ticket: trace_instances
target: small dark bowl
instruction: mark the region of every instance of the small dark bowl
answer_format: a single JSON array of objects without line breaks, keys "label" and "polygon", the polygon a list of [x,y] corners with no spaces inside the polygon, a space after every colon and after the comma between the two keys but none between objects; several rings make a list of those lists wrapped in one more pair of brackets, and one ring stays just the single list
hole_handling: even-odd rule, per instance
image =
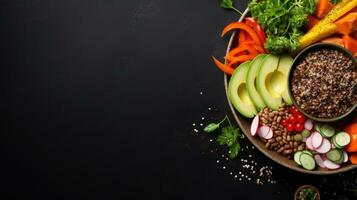
[{"label": "small dark bowl", "polygon": [[299,192],[304,189],[307,188],[312,188],[317,194],[316,200],[320,200],[321,198],[319,190],[315,187],[311,185],[304,185],[300,187],[295,191],[294,196],[294,200],[297,200],[298,198]]},{"label": "small dark bowl", "polygon": [[308,53],[318,50],[323,49],[331,49],[336,50],[342,53],[346,56],[350,58],[353,62],[355,66],[357,65],[357,61],[355,57],[346,49],[343,47],[334,44],[326,43],[317,43],[306,48],[299,53],[295,58],[292,65],[291,69],[289,73],[288,83],[289,93],[295,106],[296,106],[299,111],[309,118],[320,122],[332,122],[340,120],[347,116],[354,111],[357,106],[357,104],[351,107],[349,111],[348,111],[342,115],[332,118],[319,118],[315,116],[309,114],[302,110],[296,102],[295,98],[292,93],[291,88],[291,82],[293,75],[293,73],[298,64],[305,58]]}]

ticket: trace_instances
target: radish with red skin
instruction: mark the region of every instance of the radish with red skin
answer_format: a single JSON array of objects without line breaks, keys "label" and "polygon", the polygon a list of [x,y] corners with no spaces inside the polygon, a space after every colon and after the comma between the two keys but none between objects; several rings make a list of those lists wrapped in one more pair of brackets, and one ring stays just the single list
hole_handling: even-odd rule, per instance
[{"label": "radish with red skin", "polygon": [[314,158],[318,166],[320,166],[322,168],[326,168],[326,166],[324,164],[324,160],[320,155],[316,154],[315,156],[314,154]]},{"label": "radish with red skin", "polygon": [[311,136],[307,138],[306,142],[306,146],[311,150],[315,150],[315,149],[312,145],[312,139],[313,133]]},{"label": "radish with red skin", "polygon": [[256,115],[253,120],[251,126],[251,135],[254,136],[256,135],[258,129],[259,123],[259,115]]},{"label": "radish with red skin", "polygon": [[271,139],[273,136],[273,131],[271,128],[268,133],[264,139]]},{"label": "radish with red skin", "polygon": [[323,141],[320,147],[314,150],[317,151],[319,153],[324,154],[328,152],[331,148],[331,144],[329,140],[325,138],[323,138]]},{"label": "radish with red skin", "polygon": [[313,120],[307,119],[304,124],[305,129],[306,129],[310,131],[313,129],[314,125],[312,121]]},{"label": "radish with red skin", "polygon": [[323,137],[318,132],[314,132],[312,136],[312,147],[315,149],[319,148],[322,144],[323,140]]},{"label": "radish with red skin", "polygon": [[320,154],[321,157],[323,161],[327,159],[327,158],[326,154]]},{"label": "radish with red skin", "polygon": [[323,164],[327,167],[325,168],[332,169],[337,169],[341,167],[341,166],[327,159],[326,159]]},{"label": "radish with red skin", "polygon": [[271,128],[268,126],[264,125],[264,126],[259,127],[257,131],[257,135],[263,138],[267,136]]}]

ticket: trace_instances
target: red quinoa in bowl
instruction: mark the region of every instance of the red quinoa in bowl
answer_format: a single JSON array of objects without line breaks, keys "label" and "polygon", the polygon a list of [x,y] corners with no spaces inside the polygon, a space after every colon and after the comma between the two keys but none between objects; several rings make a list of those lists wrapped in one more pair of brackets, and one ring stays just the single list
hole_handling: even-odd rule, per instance
[{"label": "red quinoa in bowl", "polygon": [[335,49],[317,49],[306,54],[304,58],[300,60],[293,72],[292,77],[290,82],[291,86],[291,93],[293,96],[298,107],[306,113],[317,118],[326,119],[336,118],[350,111],[357,103],[357,74],[356,65],[351,58],[347,56],[342,52]]}]

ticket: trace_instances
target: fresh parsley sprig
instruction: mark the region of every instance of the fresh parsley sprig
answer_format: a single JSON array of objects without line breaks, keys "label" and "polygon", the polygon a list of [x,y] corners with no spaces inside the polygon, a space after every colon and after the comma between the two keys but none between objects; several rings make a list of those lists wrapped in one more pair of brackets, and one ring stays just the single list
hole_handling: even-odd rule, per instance
[{"label": "fresh parsley sprig", "polygon": [[228,9],[229,9],[233,10],[241,15],[242,15],[242,12],[238,10],[238,9],[233,6],[233,0],[221,0],[220,6],[223,8]]},{"label": "fresh parsley sprig", "polygon": [[220,122],[216,123],[211,123],[206,126],[203,130],[207,133],[211,133],[220,128],[221,124],[226,121],[228,122],[228,126],[222,128],[221,130],[221,134],[218,136],[217,141],[220,145],[224,145],[228,147],[229,149],[228,154],[229,152],[229,157],[232,159],[236,157],[237,157],[241,148],[239,143],[239,139],[241,135],[241,133],[240,129],[234,126],[233,126],[228,117],[229,116],[225,116]]}]

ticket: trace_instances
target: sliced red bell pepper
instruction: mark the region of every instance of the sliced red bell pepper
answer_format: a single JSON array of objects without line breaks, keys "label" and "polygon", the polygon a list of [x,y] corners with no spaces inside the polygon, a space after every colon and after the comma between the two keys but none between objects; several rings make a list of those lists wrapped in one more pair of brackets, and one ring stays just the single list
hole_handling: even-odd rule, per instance
[{"label": "sliced red bell pepper", "polygon": [[221,35],[222,37],[228,32],[232,30],[237,29],[243,30],[248,33],[251,38],[252,38],[255,43],[261,46],[262,46],[262,43],[257,34],[253,29],[246,24],[242,22],[235,22],[231,23],[224,28]]},{"label": "sliced red bell pepper", "polygon": [[222,63],[213,56],[212,57],[212,58],[217,67],[223,71],[225,73],[231,75],[233,74],[234,70],[231,66],[227,65],[226,65]]},{"label": "sliced red bell pepper", "polygon": [[254,43],[253,39],[252,38],[247,32],[245,32],[245,36],[246,38],[245,42],[253,42]]},{"label": "sliced red bell pepper", "polygon": [[264,43],[265,45],[266,40],[266,36],[265,32],[261,26],[259,25],[257,21],[250,17],[246,18],[245,19],[245,23],[249,26],[254,29],[254,30],[257,34],[259,37],[263,45]]},{"label": "sliced red bell pepper", "polygon": [[242,44],[246,39],[246,35],[244,30],[240,30],[238,34],[238,46]]}]

